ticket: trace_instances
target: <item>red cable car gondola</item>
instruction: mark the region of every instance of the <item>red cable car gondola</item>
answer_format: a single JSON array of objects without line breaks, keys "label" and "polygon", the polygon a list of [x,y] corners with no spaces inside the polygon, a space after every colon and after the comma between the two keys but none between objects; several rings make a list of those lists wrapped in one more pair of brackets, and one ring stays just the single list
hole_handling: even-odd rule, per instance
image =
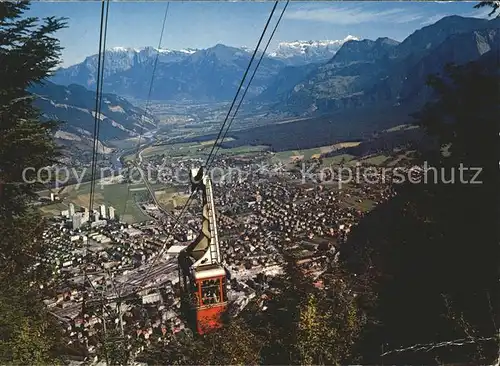
[{"label": "red cable car gondola", "polygon": [[179,254],[179,270],[181,295],[183,308],[191,327],[199,334],[203,334],[220,327],[222,324],[221,317],[227,308],[226,271],[222,265],[218,239],[217,229],[211,182],[208,176],[203,174],[203,169],[193,169],[190,176],[193,190],[201,190],[203,209],[203,219],[201,232],[194,242]]}]

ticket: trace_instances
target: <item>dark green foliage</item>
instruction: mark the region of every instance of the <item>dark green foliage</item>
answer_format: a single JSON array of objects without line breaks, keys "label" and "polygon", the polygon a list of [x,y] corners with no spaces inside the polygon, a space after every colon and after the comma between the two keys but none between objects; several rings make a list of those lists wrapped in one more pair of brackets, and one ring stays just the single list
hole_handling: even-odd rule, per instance
[{"label": "dark green foliage", "polygon": [[[33,194],[34,185],[24,182],[36,176],[35,171],[54,162],[58,151],[50,134],[55,124],[39,122],[40,114],[32,105],[33,100],[26,89],[31,84],[41,82],[57,64],[60,50],[59,43],[51,34],[65,26],[60,19],[49,18],[42,22],[35,18],[21,18],[22,13],[28,8],[27,3],[1,2],[0,7],[0,77],[2,83],[0,90],[0,182],[3,183],[0,202],[0,220],[1,244],[0,249],[5,261],[0,263],[6,267],[13,266],[13,272],[8,271],[1,274],[6,275],[17,273],[17,267],[12,264],[25,256],[32,256],[38,253],[34,240],[40,232],[39,219],[27,211],[28,198]],[[34,168],[31,172],[23,177],[24,168]],[[27,266],[29,262],[20,260],[20,267]]]},{"label": "dark green foliage", "polygon": [[158,346],[153,350],[148,352],[136,361],[147,362],[148,364],[189,365],[254,365],[261,364],[260,359],[260,351],[264,341],[256,335],[254,330],[250,327],[242,319],[236,319],[231,321],[223,328],[215,332],[201,336],[195,336],[195,338],[180,336],[171,339],[167,345],[163,346]]},{"label": "dark green foliage", "polygon": [[[32,185],[23,184],[23,169],[32,167],[37,170],[54,162],[56,157],[56,147],[51,136],[55,124],[50,122],[40,123],[40,113],[32,106],[33,100],[26,89],[36,83],[40,83],[59,62],[60,49],[58,40],[51,35],[65,26],[61,19],[48,18],[41,22],[36,18],[22,18],[22,14],[28,7],[28,3],[2,2],[0,7],[0,72],[1,87],[0,92],[0,181],[4,182],[0,207],[0,219],[20,213],[23,209],[25,195],[30,193]],[[32,180],[34,173],[26,175],[27,180]]]},{"label": "dark green foliage", "polygon": [[[31,166],[35,171],[54,162],[57,156],[56,148],[51,136],[54,126],[53,122],[40,123],[40,114],[32,105],[33,99],[26,90],[31,85],[41,82],[58,63],[60,49],[58,40],[51,35],[65,25],[61,19],[49,18],[42,20],[22,16],[29,6],[28,2],[0,2],[0,9],[0,110],[0,181],[2,185],[0,192],[0,311],[0,363],[29,364],[43,364],[52,363],[57,334],[52,333],[52,321],[44,311],[39,286],[46,278],[45,269],[40,266],[35,270],[33,266],[43,250],[41,238],[44,223],[39,215],[29,209],[28,202],[33,193],[33,185],[24,183],[22,170]],[[33,173],[26,175],[27,179],[33,179]]]},{"label": "dark green foliage", "polygon": [[[459,362],[492,364],[498,355],[498,301],[497,263],[498,259],[498,212],[499,158],[498,142],[499,120],[499,65],[497,58],[496,63],[480,62],[459,67],[449,66],[442,77],[431,77],[430,84],[438,94],[438,99],[425,107],[418,117],[418,123],[430,136],[436,138],[439,146],[433,151],[422,154],[421,159],[436,167],[440,177],[443,168],[446,181],[451,178],[451,171],[455,169],[455,184],[444,184],[441,177],[434,183],[434,172],[428,171],[427,184],[402,184],[398,190],[398,196],[379,206],[364,218],[352,233],[342,253],[344,267],[360,276],[374,278],[371,286],[379,298],[368,311],[375,323],[365,329],[363,342],[357,345],[365,363],[418,364],[430,364],[444,362]],[[433,349],[428,346],[418,351],[393,352],[381,358],[383,352],[420,344],[435,344],[465,338],[471,343],[462,346],[442,345]],[[466,184],[460,182],[459,166],[482,168],[482,172],[477,179],[483,184]],[[442,157],[439,147],[450,144],[450,157]],[[467,171],[463,177],[470,181],[476,173]]]},{"label": "dark green foliage", "polygon": [[498,171],[497,147],[498,135],[498,116],[500,112],[500,79],[493,64],[493,70],[487,70],[492,66],[482,63],[472,63],[465,66],[447,66],[444,77],[431,76],[428,83],[439,94],[439,98],[435,103],[429,104],[417,115],[420,124],[429,135],[437,137],[440,146],[451,144],[450,150],[452,156],[445,158],[438,154],[433,157],[433,163],[457,165],[461,162],[470,166],[481,166],[488,169],[488,175],[493,170]]},{"label": "dark green foliage", "polygon": [[54,322],[52,317],[47,315],[42,301],[41,290],[37,287],[33,287],[26,281],[11,278],[11,281],[1,280],[2,292],[0,299],[0,341],[0,363],[5,364],[28,365],[37,365],[56,364],[60,340],[59,325]]},{"label": "dark green foliage", "polygon": [[496,14],[496,17],[500,17],[500,11],[497,15],[496,13],[497,13],[500,7],[500,5],[499,1],[493,1],[489,0],[491,1],[482,1],[473,7],[476,8],[481,8],[487,6],[491,7],[492,9],[490,13],[489,12],[489,16],[495,15]]},{"label": "dark green foliage", "polygon": [[104,361],[109,365],[126,365],[130,363],[130,353],[127,349],[127,347],[130,342],[130,340],[122,338],[120,333],[117,329],[109,328],[106,333],[106,338],[103,342],[103,347],[100,347],[100,352],[98,352],[98,356],[100,360]]}]

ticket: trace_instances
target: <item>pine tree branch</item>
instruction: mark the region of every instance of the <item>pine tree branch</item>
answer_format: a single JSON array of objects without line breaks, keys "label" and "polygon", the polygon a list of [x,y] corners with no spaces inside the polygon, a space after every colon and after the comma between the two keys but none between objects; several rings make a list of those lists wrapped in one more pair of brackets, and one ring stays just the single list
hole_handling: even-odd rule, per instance
[{"label": "pine tree branch", "polygon": [[[493,1],[482,1],[473,7],[477,9],[484,7],[484,6],[488,6],[492,7],[492,9],[488,16],[492,16],[493,15],[497,12],[500,7],[500,1],[497,0]],[[500,17],[500,13],[496,15],[498,16],[496,17]]]}]

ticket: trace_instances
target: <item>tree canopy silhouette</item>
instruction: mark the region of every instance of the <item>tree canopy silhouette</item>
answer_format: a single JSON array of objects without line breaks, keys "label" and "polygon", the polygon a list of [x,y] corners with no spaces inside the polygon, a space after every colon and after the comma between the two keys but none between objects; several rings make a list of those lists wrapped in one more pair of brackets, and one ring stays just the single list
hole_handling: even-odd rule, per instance
[{"label": "tree canopy silhouette", "polygon": [[26,91],[30,85],[42,82],[59,62],[60,50],[59,41],[52,35],[65,26],[63,19],[26,17],[25,13],[29,8],[29,2],[0,2],[0,11],[0,131],[0,210],[0,313],[0,363],[5,364],[46,364],[54,361],[54,345],[56,334],[52,333],[51,319],[46,316],[41,299],[41,285],[44,279],[44,269],[42,265],[35,273],[33,265],[43,250],[41,236],[43,222],[40,215],[29,207],[30,198],[33,194],[34,185],[25,183],[34,178],[34,173],[23,176],[25,168],[31,167],[36,171],[53,163],[57,157],[57,149],[51,134],[56,124],[41,121],[40,113],[33,105],[33,96]]},{"label": "tree canopy silhouette", "polygon": [[[497,270],[498,248],[497,234],[499,201],[498,192],[499,175],[498,162],[500,157],[498,144],[499,122],[499,62],[493,50],[476,62],[461,66],[448,66],[442,75],[430,77],[429,84],[436,91],[436,100],[430,103],[417,115],[417,123],[437,141],[435,149],[421,153],[419,162],[434,168],[422,173],[420,183],[406,182],[397,188],[398,195],[375,209],[362,220],[352,233],[342,252],[341,258],[345,268],[362,276],[375,278],[371,286],[379,298],[368,312],[375,321],[365,329],[364,340],[359,346],[365,362],[372,363],[386,362],[397,363],[473,362],[490,363],[498,356],[498,301],[494,294],[498,293]],[[381,357],[386,351],[413,346],[417,344],[431,344],[427,347],[389,353]],[[467,338],[469,343],[461,345],[448,343],[453,340]],[[449,156],[443,156],[441,149],[449,145]],[[459,170],[461,166],[468,169],[461,180]]]}]

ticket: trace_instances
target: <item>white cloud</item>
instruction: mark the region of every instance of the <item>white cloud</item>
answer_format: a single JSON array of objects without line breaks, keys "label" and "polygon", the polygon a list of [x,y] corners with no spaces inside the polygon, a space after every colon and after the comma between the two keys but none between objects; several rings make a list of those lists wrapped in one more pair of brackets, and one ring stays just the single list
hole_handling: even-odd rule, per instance
[{"label": "white cloud", "polygon": [[425,20],[420,23],[421,26],[425,26],[436,23],[436,22],[445,17],[450,15],[452,14],[438,14],[433,16],[432,16]]},{"label": "white cloud", "polygon": [[485,19],[492,18],[489,14],[490,13],[492,8],[488,7],[484,7],[482,8],[476,9],[469,13],[463,15],[466,17],[485,18]]},{"label": "white cloud", "polygon": [[398,24],[421,20],[425,18],[424,14],[412,12],[408,10],[397,8],[379,11],[375,10],[369,10],[365,7],[331,7],[333,6],[325,7],[315,7],[304,8],[295,10],[291,10],[284,16],[289,19],[315,21],[325,22],[342,25],[348,25],[372,22],[377,22],[394,23]]},{"label": "white cloud", "polygon": [[[460,16],[467,17],[483,18],[485,19],[489,18],[488,15],[489,11],[484,9],[476,9],[470,12],[464,14],[460,14]],[[430,17],[427,19],[423,20],[420,24],[422,26],[426,26],[434,23],[447,16],[454,15],[456,14],[452,13],[442,13]]]}]

